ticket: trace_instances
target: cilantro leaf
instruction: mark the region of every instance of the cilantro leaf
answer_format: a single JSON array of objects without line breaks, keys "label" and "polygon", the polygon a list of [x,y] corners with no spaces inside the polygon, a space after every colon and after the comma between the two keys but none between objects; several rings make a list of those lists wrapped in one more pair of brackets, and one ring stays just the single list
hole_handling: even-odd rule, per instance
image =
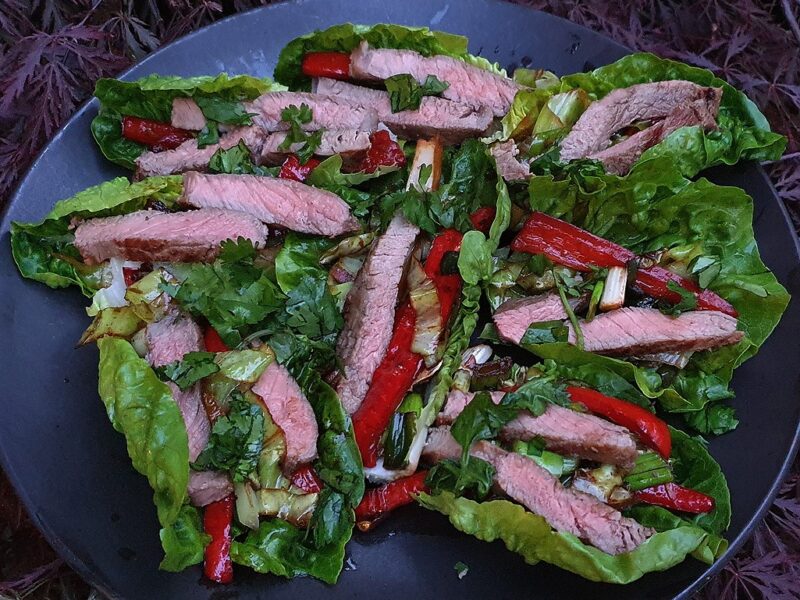
[{"label": "cilantro leaf", "polygon": [[195,96],[194,100],[207,120],[233,125],[249,125],[253,123],[251,117],[257,113],[249,113],[245,111],[243,103],[212,96]]},{"label": "cilantro leaf", "polygon": [[209,145],[218,143],[219,139],[219,131],[217,122],[211,120],[207,120],[205,125],[196,138],[198,148],[203,148]]},{"label": "cilantro leaf", "polygon": [[564,342],[568,341],[568,329],[561,320],[553,320],[551,321],[535,322],[529,326],[520,342],[521,345],[539,344],[543,343]]},{"label": "cilantro leaf", "polygon": [[246,335],[252,332],[254,327],[270,315],[280,311],[286,298],[265,270],[255,265],[256,251],[251,242],[240,237],[237,242],[224,241],[219,258],[212,264],[196,264],[175,266],[176,274],[181,281],[177,284],[164,284],[162,288],[185,308],[194,314],[204,316],[217,331],[229,347],[236,347]]},{"label": "cilantro leaf", "polygon": [[448,459],[441,461],[431,468],[426,482],[432,493],[437,494],[443,491],[450,492],[458,496],[471,495],[480,500],[487,496],[491,488],[495,470],[491,464],[476,457],[470,457],[467,462]]},{"label": "cilantro leaf", "polygon": [[173,381],[182,390],[187,389],[205,377],[215,373],[220,370],[219,366],[214,362],[214,353],[210,352],[201,352],[190,352],[185,355],[182,360],[173,362],[155,369],[159,376]]},{"label": "cilantro leaf", "polygon": [[240,141],[239,144],[228,149],[219,148],[211,157],[208,167],[210,172],[214,173],[237,174],[251,174],[267,176],[277,176],[280,167],[265,167],[253,164],[252,159],[252,153],[244,141]]},{"label": "cilantro leaf", "polygon": [[321,143],[322,131],[321,129],[309,134],[303,131],[302,125],[312,122],[313,117],[312,110],[307,104],[303,103],[299,106],[294,105],[290,105],[281,111],[281,120],[289,125],[289,130],[283,142],[278,146],[278,150],[283,151],[289,151],[292,145],[298,143],[304,144],[296,153],[301,164],[305,164],[314,153]]},{"label": "cilantro leaf", "polygon": [[384,83],[389,95],[392,113],[408,110],[415,110],[419,108],[423,96],[438,96],[449,87],[449,83],[440,81],[435,75],[429,75],[421,86],[414,77],[409,74],[399,74],[387,78]]},{"label": "cilantro leaf", "polygon": [[680,296],[680,300],[678,303],[671,305],[660,304],[659,308],[664,314],[676,316],[684,312],[695,310],[697,306],[697,298],[695,294],[681,286],[677,283],[670,280],[667,284],[668,289],[674,292]]},{"label": "cilantro leaf", "polygon": [[235,391],[231,394],[228,414],[217,419],[213,426],[208,446],[200,454],[193,465],[203,470],[210,469],[230,471],[234,481],[243,481],[256,468],[259,456],[262,449],[265,426],[264,414],[262,408],[256,404],[248,402],[240,392]]}]

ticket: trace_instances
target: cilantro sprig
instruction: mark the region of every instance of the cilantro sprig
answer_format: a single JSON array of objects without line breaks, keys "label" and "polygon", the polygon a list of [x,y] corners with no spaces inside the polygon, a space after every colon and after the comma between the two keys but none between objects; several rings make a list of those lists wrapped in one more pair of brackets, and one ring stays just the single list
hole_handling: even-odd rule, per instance
[{"label": "cilantro sprig", "polygon": [[428,75],[425,81],[421,84],[410,74],[399,74],[387,78],[384,82],[389,95],[392,113],[408,110],[417,110],[424,96],[439,96],[449,87],[449,83],[441,81],[435,75]]},{"label": "cilantro sprig", "polygon": [[289,151],[294,143],[303,143],[296,153],[301,164],[305,164],[309,160],[320,145],[323,130],[319,129],[312,133],[306,133],[303,129],[303,125],[311,122],[313,118],[312,109],[303,102],[299,107],[295,105],[290,105],[281,111],[281,121],[290,125],[285,139],[277,148],[281,151]]}]

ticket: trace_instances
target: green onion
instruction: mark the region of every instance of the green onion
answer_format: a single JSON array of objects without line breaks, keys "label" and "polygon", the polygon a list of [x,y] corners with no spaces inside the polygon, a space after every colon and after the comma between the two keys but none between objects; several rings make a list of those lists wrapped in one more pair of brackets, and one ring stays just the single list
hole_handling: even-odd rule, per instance
[{"label": "green onion", "polygon": [[633,470],[626,476],[624,480],[629,490],[636,491],[673,481],[673,474],[668,463],[662,459],[659,455],[653,452],[648,452],[640,455],[637,459]]},{"label": "green onion", "polygon": [[599,303],[604,291],[604,280],[599,280],[595,285],[592,292],[585,321],[591,321],[595,317]]},{"label": "green onion", "polygon": [[574,330],[576,338],[576,345],[580,350],[584,350],[584,338],[578,319],[573,310],[566,296],[562,282],[560,280],[560,276],[556,275],[555,280],[556,286],[558,290],[560,298]]}]

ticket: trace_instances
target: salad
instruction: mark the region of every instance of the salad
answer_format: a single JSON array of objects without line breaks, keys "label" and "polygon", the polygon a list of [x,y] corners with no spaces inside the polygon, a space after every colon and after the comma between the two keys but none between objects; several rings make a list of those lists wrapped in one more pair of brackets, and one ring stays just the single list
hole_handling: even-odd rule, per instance
[{"label": "salad", "polygon": [[703,437],[725,434],[738,425],[729,385],[734,369],[757,352],[786,309],[788,294],[762,262],[752,232],[753,201],[740,189],[716,186],[696,174],[712,165],[778,158],[786,146],[749,99],[710,72],[642,53],[586,73],[559,75],[543,70],[517,69],[511,77],[498,65],[468,53],[463,36],[395,25],[342,25],[295,38],[281,52],[272,81],[241,74],[183,78],[154,74],[135,81],[100,80],[95,91],[101,107],[90,128],[102,154],[132,172],[61,200],[41,222],[12,224],[12,253],[22,275],[55,288],[75,286],[88,298],[90,322],[79,343],[99,346],[99,393],[113,427],[125,437],[133,467],[151,483],[167,572],[202,564],[207,579],[229,584],[236,569],[337,582],[351,535],[390,525],[392,511],[410,504],[444,514],[456,529],[486,541],[500,540],[531,564],[544,560],[595,582],[626,583],[692,558],[710,564],[725,551],[732,506],[725,478]]}]

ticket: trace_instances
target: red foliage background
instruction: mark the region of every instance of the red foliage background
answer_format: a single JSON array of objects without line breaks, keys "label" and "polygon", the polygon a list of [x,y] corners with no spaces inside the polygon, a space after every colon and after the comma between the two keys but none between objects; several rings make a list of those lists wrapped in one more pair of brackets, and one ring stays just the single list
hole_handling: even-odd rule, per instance
[{"label": "red foliage background", "polygon": [[[164,43],[229,14],[272,2],[259,0],[0,0],[0,208],[45,142],[92,92],[97,77],[112,76]],[[715,0],[683,2],[678,0],[511,0],[559,15],[604,33],[630,47],[706,67],[746,92],[764,111],[774,128],[790,139],[786,156],[766,167],[798,228],[800,217],[800,0],[761,1],[751,0]],[[800,479],[797,464],[764,522],[736,558],[699,595],[708,599],[763,598],[800,598]],[[27,518],[6,479],[0,471],[0,598],[78,599],[96,595],[52,551]]]}]

